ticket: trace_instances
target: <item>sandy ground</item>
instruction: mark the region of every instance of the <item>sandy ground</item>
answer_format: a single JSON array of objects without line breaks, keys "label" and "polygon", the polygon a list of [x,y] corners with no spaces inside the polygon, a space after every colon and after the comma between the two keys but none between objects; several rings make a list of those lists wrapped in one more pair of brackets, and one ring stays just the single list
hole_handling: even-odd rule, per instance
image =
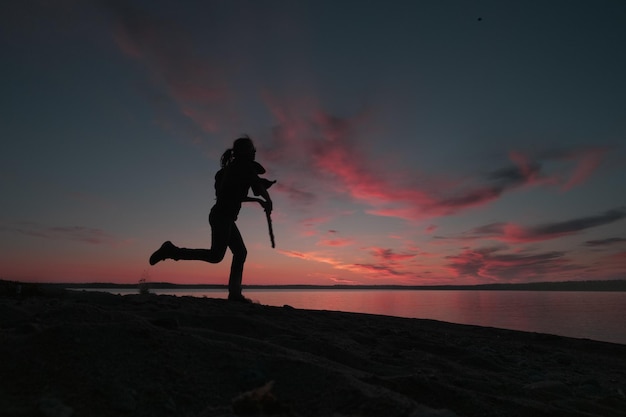
[{"label": "sandy ground", "polygon": [[5,287],[0,293],[0,416],[196,416],[270,415],[287,416],[569,416],[626,416],[626,345],[423,320],[370,315],[241,304],[218,299],[146,295],[119,296],[106,293],[75,292],[35,288],[15,295]]}]

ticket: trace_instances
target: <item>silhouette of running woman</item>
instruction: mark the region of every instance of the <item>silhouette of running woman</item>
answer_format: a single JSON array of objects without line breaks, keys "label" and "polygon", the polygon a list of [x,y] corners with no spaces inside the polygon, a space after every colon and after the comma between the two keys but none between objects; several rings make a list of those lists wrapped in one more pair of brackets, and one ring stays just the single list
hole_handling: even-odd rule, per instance
[{"label": "silhouette of running woman", "polygon": [[[209,221],[212,233],[210,249],[195,249],[179,248],[169,241],[164,242],[160,248],[151,255],[149,262],[152,266],[165,259],[182,260],[199,260],[212,263],[219,263],[224,257],[228,246],[233,255],[229,279],[229,300],[245,302],[251,302],[242,295],[242,278],[243,268],[247,253],[241,234],[235,222],[241,209],[242,202],[258,202],[270,214],[274,205],[267,190],[275,182],[258,177],[266,171],[255,159],[256,150],[252,141],[249,137],[242,137],[234,141],[233,147],[225,151],[221,158],[221,169],[215,174],[215,182],[216,202],[209,213]],[[248,197],[247,192],[251,187],[255,195],[264,199]]]}]

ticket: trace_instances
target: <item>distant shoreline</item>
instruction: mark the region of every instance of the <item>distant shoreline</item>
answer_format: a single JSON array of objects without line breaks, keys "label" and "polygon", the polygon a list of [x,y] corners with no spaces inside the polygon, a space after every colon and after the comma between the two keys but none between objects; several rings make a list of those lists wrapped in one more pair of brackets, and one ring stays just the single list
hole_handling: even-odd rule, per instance
[{"label": "distant shoreline", "polygon": [[[444,291],[448,290],[479,291],[580,291],[584,292],[595,291],[601,291],[622,292],[626,291],[626,280],[608,280],[604,281],[582,281],[548,282],[509,284],[456,285],[415,286],[393,285],[315,285],[301,284],[279,285],[244,285],[245,289],[292,290],[397,290]],[[75,289],[81,288],[88,289],[136,289],[139,284],[99,283],[23,283],[12,281],[0,280],[0,285],[19,284],[28,286],[37,285],[48,287]],[[175,290],[179,289],[204,290],[217,290],[226,289],[227,285],[213,284],[177,284],[166,282],[147,282],[149,289]]]}]

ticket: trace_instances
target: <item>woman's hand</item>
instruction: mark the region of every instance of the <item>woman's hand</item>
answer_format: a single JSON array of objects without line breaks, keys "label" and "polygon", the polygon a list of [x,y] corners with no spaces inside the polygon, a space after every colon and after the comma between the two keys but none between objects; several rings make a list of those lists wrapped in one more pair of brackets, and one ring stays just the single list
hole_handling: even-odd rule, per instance
[{"label": "woman's hand", "polygon": [[256,202],[262,205],[263,205],[264,201],[263,200],[259,198],[250,197],[246,197],[241,201],[244,202]]},{"label": "woman's hand", "polygon": [[259,201],[261,205],[268,214],[272,214],[271,213],[273,209],[273,204],[271,200],[267,200],[265,201],[261,200]]},{"label": "woman's hand", "polygon": [[251,197],[247,197],[243,199],[243,202],[256,202],[260,204],[266,212],[271,213],[273,209],[273,204],[271,200],[271,199],[264,200],[260,198]]}]

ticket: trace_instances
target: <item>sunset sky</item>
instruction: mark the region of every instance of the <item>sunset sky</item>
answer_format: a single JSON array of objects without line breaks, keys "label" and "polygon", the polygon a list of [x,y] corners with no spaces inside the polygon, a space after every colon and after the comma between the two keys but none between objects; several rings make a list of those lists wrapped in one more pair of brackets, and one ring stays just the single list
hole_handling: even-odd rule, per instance
[{"label": "sunset sky", "polygon": [[211,238],[207,215],[214,201],[213,180],[222,153],[241,134],[251,135],[258,149],[257,159],[278,182],[271,190],[276,248],[270,246],[264,213],[258,205],[244,205],[238,223],[249,251],[243,284],[373,284],[444,285],[626,278],[626,1],[575,1],[409,1],[321,0],[299,1],[29,0],[2,2],[0,9],[1,96],[0,101],[0,194],[0,279],[28,281],[136,283],[142,276],[151,281],[226,284],[231,254],[220,264],[166,261],[150,267],[147,258],[166,239],[181,247],[209,247]]}]

